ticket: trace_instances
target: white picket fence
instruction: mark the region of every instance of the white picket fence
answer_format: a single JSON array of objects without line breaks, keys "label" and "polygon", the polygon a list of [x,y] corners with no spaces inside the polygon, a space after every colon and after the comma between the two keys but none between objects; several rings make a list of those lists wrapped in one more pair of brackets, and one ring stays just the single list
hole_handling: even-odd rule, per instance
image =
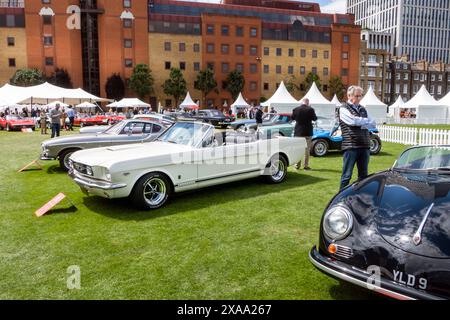
[{"label": "white picket fence", "polygon": [[382,141],[389,142],[398,143],[406,145],[450,145],[450,130],[443,130],[420,128],[399,127],[393,126],[379,126],[378,128],[380,132],[379,135]]}]

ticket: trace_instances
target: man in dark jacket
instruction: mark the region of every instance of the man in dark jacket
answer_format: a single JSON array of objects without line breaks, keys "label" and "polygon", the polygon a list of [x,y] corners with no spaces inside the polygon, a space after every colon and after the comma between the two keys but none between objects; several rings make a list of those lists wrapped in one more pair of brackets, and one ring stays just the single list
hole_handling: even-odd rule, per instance
[{"label": "man in dark jacket", "polygon": [[262,126],[263,120],[263,115],[262,106],[258,106],[255,114],[255,118],[257,126],[257,137],[259,140],[259,130]]},{"label": "man in dark jacket", "polygon": [[356,163],[358,170],[358,180],[364,179],[368,174],[368,166],[370,158],[370,137],[368,129],[376,127],[376,123],[368,114],[365,108],[359,104],[363,95],[363,88],[356,86],[350,86],[347,92],[348,102],[343,104],[339,110],[339,121],[343,137],[342,148],[344,152],[343,157],[343,171],[340,186],[341,190],[348,186],[352,177],[353,169]]},{"label": "man in dark jacket", "polygon": [[[306,170],[312,170],[309,166],[309,161],[313,131],[313,127],[312,122],[317,121],[317,117],[313,108],[309,104],[309,99],[304,99],[301,106],[296,108],[293,110],[292,119],[296,121],[295,129],[294,134],[295,137],[304,137],[307,143],[307,147],[305,151],[304,168]],[[299,170],[301,166],[301,160],[294,167]]]}]

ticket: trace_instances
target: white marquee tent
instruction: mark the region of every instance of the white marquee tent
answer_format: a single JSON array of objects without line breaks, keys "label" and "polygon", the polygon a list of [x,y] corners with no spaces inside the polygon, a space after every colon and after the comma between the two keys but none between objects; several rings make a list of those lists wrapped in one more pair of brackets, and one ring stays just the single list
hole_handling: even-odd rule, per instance
[{"label": "white marquee tent", "polygon": [[390,106],[389,107],[389,116],[397,120],[400,119],[400,109],[403,108],[403,107],[405,103],[401,95],[400,94],[395,103]]},{"label": "white marquee tent", "polygon": [[61,108],[65,108],[69,107],[69,105],[60,101],[54,101],[50,103],[45,106],[49,108],[50,109],[51,109],[55,108],[58,103],[60,107]]},{"label": "white marquee tent", "polygon": [[276,91],[271,98],[261,104],[261,106],[266,107],[273,107],[280,113],[292,113],[292,110],[301,105],[288,91],[285,86],[283,80]]},{"label": "white marquee tent", "polygon": [[114,108],[149,108],[150,104],[144,102],[139,99],[135,98],[123,98],[122,100],[108,104],[107,107]]},{"label": "white marquee tent", "polygon": [[360,104],[365,107],[368,113],[378,124],[382,124],[387,122],[387,105],[380,101],[374,92],[372,87],[370,86],[366,94],[361,101]]},{"label": "white marquee tent", "polygon": [[179,106],[179,108],[184,109],[198,109],[199,107],[199,105],[194,102],[191,97],[189,93],[188,91],[184,100]]},{"label": "white marquee tent", "polygon": [[420,89],[414,97],[403,105],[403,108],[414,109],[416,110],[416,124],[444,124],[447,122],[448,112],[448,107],[435,100],[429,93],[424,84]]},{"label": "white marquee tent", "polygon": [[[448,118],[449,118],[450,118],[450,90],[449,93],[440,100],[439,101],[440,104],[446,106],[448,111]],[[447,120],[450,120],[450,119],[449,119]]]},{"label": "white marquee tent", "polygon": [[77,105],[74,107],[81,109],[85,109],[96,108],[97,106],[96,104],[88,102],[84,102],[82,103]]},{"label": "white marquee tent", "polygon": [[56,86],[46,82],[39,85],[27,87],[22,87],[6,84],[0,88],[0,99],[6,100],[13,104],[47,104],[56,100],[60,100],[65,103],[72,104],[80,103],[83,101],[95,101],[99,102],[104,101],[110,101],[110,100],[97,97],[87,92],[80,88],[76,89],[68,89]]},{"label": "white marquee tent", "polygon": [[324,97],[318,88],[314,81],[312,85],[307,93],[299,102],[301,103],[303,99],[309,99],[310,106],[313,107],[317,116],[329,119],[335,119],[335,114],[336,104],[331,102]]},{"label": "white marquee tent", "polygon": [[242,95],[242,93],[239,93],[239,95],[235,102],[230,106],[232,110],[233,114],[235,114],[236,115],[239,108],[249,108],[251,107],[245,100]]},{"label": "white marquee tent", "polygon": [[331,102],[337,106],[338,107],[340,107],[342,104],[339,100],[336,94],[335,94]]}]

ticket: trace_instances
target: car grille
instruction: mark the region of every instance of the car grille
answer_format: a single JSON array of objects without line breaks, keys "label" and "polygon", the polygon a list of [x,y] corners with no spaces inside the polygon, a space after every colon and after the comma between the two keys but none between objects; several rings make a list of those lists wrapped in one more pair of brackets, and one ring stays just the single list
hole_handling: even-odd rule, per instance
[{"label": "car grille", "polygon": [[82,174],[87,175],[86,165],[80,163],[74,162],[73,161],[73,166],[74,170]]},{"label": "car grille", "polygon": [[347,259],[352,257],[353,255],[353,251],[351,248],[344,246],[340,245],[336,245],[336,251],[335,255],[342,257]]}]

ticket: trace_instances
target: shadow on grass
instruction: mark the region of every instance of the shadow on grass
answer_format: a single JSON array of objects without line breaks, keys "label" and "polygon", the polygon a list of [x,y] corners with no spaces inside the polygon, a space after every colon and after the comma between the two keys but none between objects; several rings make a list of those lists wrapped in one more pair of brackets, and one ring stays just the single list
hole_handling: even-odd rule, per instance
[{"label": "shadow on grass", "polygon": [[[343,152],[341,151],[330,151],[328,154],[323,157],[311,157],[314,159],[318,159],[335,158],[341,158],[341,160],[343,156]],[[380,153],[376,155],[371,155],[371,159],[373,157],[388,156],[392,156],[392,153],[387,152],[383,151],[380,151]]]},{"label": "shadow on grass", "polygon": [[375,293],[369,290],[343,281],[339,281],[339,284],[331,287],[330,290],[330,294],[334,299],[339,300],[378,300],[382,301],[388,299],[381,295]]},{"label": "shadow on grass", "polygon": [[72,213],[77,211],[78,209],[73,205],[67,208],[59,208],[53,209],[47,212],[46,215],[55,214],[59,214]]},{"label": "shadow on grass", "polygon": [[107,199],[96,196],[84,197],[83,202],[88,209],[94,212],[114,219],[125,220],[145,220],[172,215],[192,210],[198,210],[210,207],[212,205],[228,204],[231,206],[235,206],[235,201],[249,199],[287,190],[312,185],[320,182],[326,179],[294,173],[289,173],[285,182],[277,185],[266,184],[258,178],[224,184],[182,193],[174,194],[171,200],[163,207],[157,210],[145,211],[140,211],[134,208],[128,198],[120,199]]},{"label": "shadow on grass", "polygon": [[59,164],[58,165],[54,164],[56,165],[52,165],[46,169],[47,173],[50,174],[68,174],[66,173],[68,172],[61,168]]}]

